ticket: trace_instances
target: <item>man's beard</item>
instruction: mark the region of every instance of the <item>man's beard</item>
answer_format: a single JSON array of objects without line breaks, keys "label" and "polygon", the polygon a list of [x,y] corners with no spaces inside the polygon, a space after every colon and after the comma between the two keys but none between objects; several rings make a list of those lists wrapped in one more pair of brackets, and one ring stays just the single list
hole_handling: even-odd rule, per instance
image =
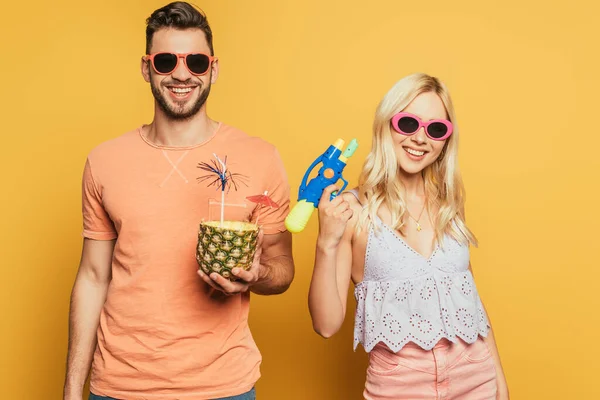
[{"label": "man's beard", "polygon": [[[153,96],[161,109],[169,119],[176,120],[183,120],[191,118],[198,113],[206,101],[209,95],[211,87],[209,76],[209,82],[207,87],[202,90],[199,96],[193,105],[189,110],[185,111],[185,107],[189,104],[187,102],[180,104],[175,103],[175,105],[170,104],[158,87],[156,87],[152,81],[150,83]],[[191,82],[187,81],[182,84],[188,84]]]}]

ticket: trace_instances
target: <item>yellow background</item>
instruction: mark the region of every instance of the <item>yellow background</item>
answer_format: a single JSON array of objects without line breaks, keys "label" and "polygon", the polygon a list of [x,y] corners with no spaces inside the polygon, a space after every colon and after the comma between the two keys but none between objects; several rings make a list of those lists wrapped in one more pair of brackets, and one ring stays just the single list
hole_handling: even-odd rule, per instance
[{"label": "yellow background", "polygon": [[[377,103],[396,80],[417,70],[443,78],[453,94],[462,134],[460,160],[466,186],[468,221],[481,243],[472,253],[476,282],[492,319],[513,399],[600,399],[597,382],[600,279],[598,250],[600,139],[598,119],[598,9],[594,2],[490,1],[355,1],[209,0],[201,2],[215,33],[215,50],[221,61],[221,75],[209,98],[209,115],[273,142],[281,151],[294,193],[307,166],[338,137],[359,139],[360,147],[345,173],[353,185],[369,148],[372,118]],[[39,1],[3,4],[0,49],[2,158],[1,163],[1,347],[0,399],[58,399],[62,389],[67,342],[68,301],[81,249],[80,180],[86,154],[94,146],[151,119],[153,99],[139,72],[139,58],[144,50],[144,19],[164,2],[108,0],[99,2]],[[298,278],[284,296],[252,299],[251,327],[265,358],[258,390],[260,399],[360,399],[367,360],[362,349],[353,353],[351,338],[353,302],[341,333],[327,342],[312,332],[306,301],[317,227],[315,217],[294,244]]]}]

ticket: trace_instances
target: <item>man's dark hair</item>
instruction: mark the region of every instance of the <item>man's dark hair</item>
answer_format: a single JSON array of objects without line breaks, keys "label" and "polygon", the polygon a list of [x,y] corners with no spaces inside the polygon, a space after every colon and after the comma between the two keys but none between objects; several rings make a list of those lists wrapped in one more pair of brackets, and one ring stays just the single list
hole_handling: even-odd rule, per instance
[{"label": "man's dark hair", "polygon": [[146,21],[146,54],[149,54],[154,33],[160,29],[167,28],[182,29],[198,29],[204,32],[208,44],[210,49],[210,55],[214,55],[212,32],[205,14],[200,10],[186,2],[173,2],[161,8],[154,11]]}]

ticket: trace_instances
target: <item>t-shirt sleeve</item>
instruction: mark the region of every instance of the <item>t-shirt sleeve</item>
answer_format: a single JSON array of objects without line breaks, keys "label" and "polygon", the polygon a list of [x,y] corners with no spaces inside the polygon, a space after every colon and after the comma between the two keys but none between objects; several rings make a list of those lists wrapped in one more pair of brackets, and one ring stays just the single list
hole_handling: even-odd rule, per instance
[{"label": "t-shirt sleeve", "polygon": [[91,165],[89,159],[87,159],[84,169],[82,183],[82,201],[83,229],[82,236],[86,238],[97,240],[111,240],[116,238],[117,234],[113,223],[105,209],[102,200],[102,191],[94,178]]},{"label": "t-shirt sleeve", "polygon": [[278,208],[264,206],[260,207],[259,224],[265,234],[274,234],[286,231],[285,220],[290,210],[290,188],[285,168],[278,151],[275,148],[273,156],[264,176],[266,181],[264,186],[268,196],[278,205]]}]

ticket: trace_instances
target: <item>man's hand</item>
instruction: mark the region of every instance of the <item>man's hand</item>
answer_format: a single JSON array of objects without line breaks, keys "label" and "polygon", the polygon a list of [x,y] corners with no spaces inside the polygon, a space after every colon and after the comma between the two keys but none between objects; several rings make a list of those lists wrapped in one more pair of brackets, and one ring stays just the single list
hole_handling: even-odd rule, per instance
[{"label": "man's hand", "polygon": [[198,269],[199,276],[208,284],[215,289],[227,295],[233,295],[246,292],[253,285],[266,278],[268,271],[260,262],[262,251],[264,233],[260,230],[257,240],[257,244],[251,268],[247,271],[240,268],[234,268],[232,271],[233,275],[238,279],[234,281],[225,278],[219,274],[214,272],[208,276],[200,269]]}]

